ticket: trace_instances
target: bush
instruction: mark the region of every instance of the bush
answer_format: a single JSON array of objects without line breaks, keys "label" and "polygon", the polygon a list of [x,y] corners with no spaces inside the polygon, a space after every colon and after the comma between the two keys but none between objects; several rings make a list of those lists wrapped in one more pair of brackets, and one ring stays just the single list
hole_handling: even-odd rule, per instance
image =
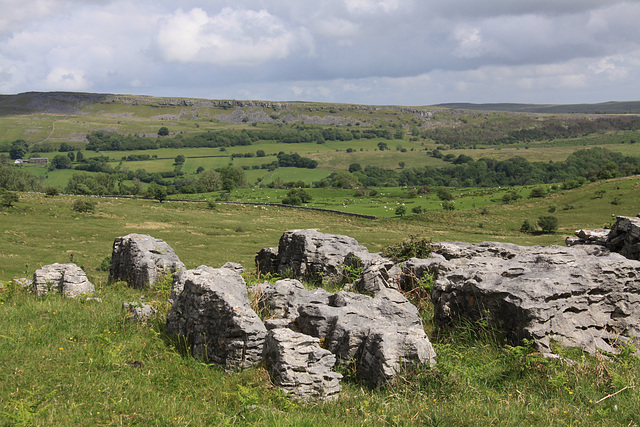
[{"label": "bush", "polygon": [[533,231],[533,227],[527,219],[525,219],[522,224],[520,228],[520,232],[525,233],[529,233]]},{"label": "bush", "polygon": [[557,231],[558,225],[558,219],[554,216],[542,216],[538,218],[537,223],[543,233],[553,233]]},{"label": "bush", "polygon": [[0,205],[3,207],[12,207],[14,203],[15,203],[19,200],[19,196],[15,193],[11,192],[7,192],[2,195],[2,197],[0,200]]},{"label": "bush", "polygon": [[311,195],[308,194],[304,189],[300,188],[296,188],[289,191],[286,196],[282,199],[282,203],[288,205],[292,205],[297,206],[301,205],[305,203],[309,203],[312,199]]},{"label": "bush", "polygon": [[93,212],[95,209],[95,204],[93,201],[85,199],[77,199],[73,204],[73,205],[72,209],[77,212],[84,213],[89,212]]},{"label": "bush", "polygon": [[451,211],[455,210],[455,203],[452,201],[443,201],[442,206],[445,211]]},{"label": "bush", "polygon": [[529,195],[529,198],[542,198],[546,196],[546,190],[542,187],[536,187],[532,189]]},{"label": "bush", "polygon": [[411,258],[426,258],[430,257],[432,250],[432,243],[430,239],[422,238],[420,234],[415,235],[409,235],[408,239],[396,244],[390,245],[382,249],[381,254],[385,257],[391,258],[393,261],[398,262],[405,261]]},{"label": "bush", "polygon": [[45,195],[49,197],[53,197],[58,195],[59,194],[58,190],[54,187],[48,187],[45,191]]},{"label": "bush", "polygon": [[402,205],[401,205],[397,207],[395,211],[395,215],[402,217],[406,214],[406,207]]}]

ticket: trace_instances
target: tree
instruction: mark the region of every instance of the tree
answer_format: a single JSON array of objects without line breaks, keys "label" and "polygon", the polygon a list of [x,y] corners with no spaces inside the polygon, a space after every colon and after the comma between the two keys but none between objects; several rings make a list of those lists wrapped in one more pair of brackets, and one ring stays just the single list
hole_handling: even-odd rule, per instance
[{"label": "tree", "polygon": [[362,170],[362,168],[360,164],[358,163],[353,163],[349,165],[348,171],[351,173],[357,172]]},{"label": "tree", "polygon": [[75,159],[75,155],[73,151],[69,151],[68,153],[67,151],[67,156],[71,161],[72,163]]},{"label": "tree", "polygon": [[174,162],[175,165],[181,165],[185,163],[185,156],[180,154],[175,157]]},{"label": "tree", "polygon": [[165,187],[156,184],[156,185],[150,187],[149,191],[150,191],[151,198],[152,197],[157,200],[161,203],[167,199],[167,191]]},{"label": "tree", "polygon": [[388,150],[388,146],[387,143],[383,142],[379,142],[377,145],[379,150],[382,151]]},{"label": "tree", "polygon": [[25,140],[20,139],[13,142],[11,148],[9,152],[10,158],[14,160],[24,158],[28,150],[28,146]]},{"label": "tree", "polygon": [[163,126],[158,130],[158,136],[165,136],[169,135],[169,129],[167,127]]},{"label": "tree", "polygon": [[558,225],[558,219],[554,216],[542,216],[538,218],[537,223],[541,229],[543,233],[553,233],[557,231]]},{"label": "tree", "polygon": [[72,152],[74,149],[71,145],[65,142],[62,142],[60,146],[58,151],[61,152]]},{"label": "tree", "polygon": [[282,200],[282,204],[293,205],[297,206],[305,203],[309,203],[312,199],[311,195],[308,192],[301,188],[297,188],[295,189],[291,189],[287,194]]},{"label": "tree", "polygon": [[205,170],[204,167],[200,166],[196,169],[196,174],[199,174]]},{"label": "tree", "polygon": [[407,164],[403,161],[399,161],[401,162],[398,162],[399,167],[402,169],[404,169],[406,165]]},{"label": "tree", "polygon": [[402,217],[404,217],[406,213],[406,207],[402,205],[399,205],[396,209],[395,211],[395,215]]},{"label": "tree", "polygon": [[229,192],[234,189],[246,185],[246,176],[244,171],[240,168],[232,166],[227,166],[220,169],[219,172],[221,178],[222,186],[222,190]]},{"label": "tree", "polygon": [[14,203],[18,202],[19,198],[19,197],[16,193],[12,192],[7,192],[2,195],[2,197],[0,201],[1,206],[6,207],[12,207]]},{"label": "tree", "polygon": [[72,165],[72,162],[70,158],[66,155],[59,154],[61,155],[56,155],[51,162],[51,163],[49,167],[50,170],[61,169],[70,169]]},{"label": "tree", "polygon": [[256,156],[259,157],[265,157],[266,155],[265,151],[263,150],[257,150],[256,152]]},{"label": "tree", "polygon": [[76,156],[76,161],[78,162],[82,162],[84,161],[84,157],[82,153],[82,151],[77,151]]},{"label": "tree", "polygon": [[221,183],[221,177],[219,173],[213,170],[205,170],[199,174],[198,181],[201,186],[208,192],[216,191],[220,189]]}]

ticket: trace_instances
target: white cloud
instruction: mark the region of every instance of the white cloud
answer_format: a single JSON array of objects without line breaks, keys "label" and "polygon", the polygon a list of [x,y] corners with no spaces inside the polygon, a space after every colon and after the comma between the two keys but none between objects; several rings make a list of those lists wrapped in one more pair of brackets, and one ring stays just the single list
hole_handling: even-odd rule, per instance
[{"label": "white cloud", "polygon": [[186,13],[181,10],[164,19],[159,28],[158,43],[166,59],[170,61],[185,62],[201,62],[221,65],[252,66],[258,65],[270,60],[287,58],[297,47],[297,35],[286,27],[279,19],[265,10],[259,11],[224,9],[218,14],[210,17],[203,9],[196,8]]},{"label": "white cloud", "polygon": [[344,0],[348,11],[352,12],[356,12],[373,13],[381,11],[386,13],[395,11],[399,9],[401,5],[401,0]]},{"label": "white cloud", "polygon": [[86,79],[84,70],[77,69],[55,68],[50,72],[46,78],[46,83],[51,86],[59,89],[57,90],[70,91],[82,91],[87,89],[90,87],[90,83]]},{"label": "white cloud", "polygon": [[627,98],[640,92],[640,41],[637,35],[637,23],[640,19],[640,1],[618,0],[482,0],[326,0],[321,3],[295,0],[181,0],[177,11],[174,0],[0,0],[0,89],[3,93],[33,90],[81,90],[101,92],[142,92],[155,95],[243,98],[320,100],[346,102],[421,105],[455,100],[476,102],[502,100],[561,102]]}]

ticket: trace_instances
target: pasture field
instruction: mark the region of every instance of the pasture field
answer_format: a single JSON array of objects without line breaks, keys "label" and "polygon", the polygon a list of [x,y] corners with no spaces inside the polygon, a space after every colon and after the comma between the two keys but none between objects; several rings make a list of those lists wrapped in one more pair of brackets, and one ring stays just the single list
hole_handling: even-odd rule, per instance
[{"label": "pasture field", "polygon": [[[541,199],[524,199],[505,205],[481,202],[501,196],[499,191],[489,194],[457,194],[456,204],[468,197],[476,202],[476,208],[450,211],[431,210],[424,214],[373,220],[288,208],[260,206],[195,203],[90,198],[97,204],[94,213],[78,213],[71,208],[78,197],[22,193],[14,207],[0,211],[0,232],[3,242],[0,252],[0,371],[0,423],[8,425],[316,425],[330,419],[332,425],[502,425],[633,425],[638,422],[640,362],[634,356],[590,357],[575,349],[556,349],[575,363],[543,359],[527,346],[508,347],[499,333],[479,325],[463,325],[450,330],[436,328],[432,323],[432,308],[428,299],[414,299],[425,320],[426,329],[438,355],[437,370],[420,369],[403,373],[393,383],[372,391],[351,380],[353,372],[344,367],[343,393],[336,402],[304,404],[287,399],[270,381],[263,366],[232,374],[198,362],[183,352],[177,342],[164,334],[168,289],[166,284],[138,291],[121,284],[107,284],[107,272],[98,269],[111,252],[114,237],[141,232],[167,241],[189,269],[204,264],[217,267],[230,260],[245,265],[247,283],[255,283],[253,257],[260,248],[277,245],[280,236],[286,229],[307,228],[352,236],[374,252],[417,232],[435,241],[458,240],[473,242],[495,240],[526,244],[559,244],[577,228],[594,228],[611,221],[611,213],[633,215],[640,211],[640,177],[589,183],[573,190],[558,190]],[[38,297],[9,282],[15,277],[28,277],[43,264],[73,262],[83,267],[94,285],[101,303],[61,298],[57,295]],[[553,205],[561,227],[557,233],[545,235],[525,234],[518,231],[524,217],[532,220],[548,212]],[[159,317],[145,324],[133,324],[121,308],[123,301],[156,301]],[[313,195],[319,199],[345,198],[348,190],[326,190]],[[381,197],[400,197],[407,189],[380,189]],[[242,189],[244,199],[265,197],[261,190]],[[285,190],[271,190],[273,198]]]}]

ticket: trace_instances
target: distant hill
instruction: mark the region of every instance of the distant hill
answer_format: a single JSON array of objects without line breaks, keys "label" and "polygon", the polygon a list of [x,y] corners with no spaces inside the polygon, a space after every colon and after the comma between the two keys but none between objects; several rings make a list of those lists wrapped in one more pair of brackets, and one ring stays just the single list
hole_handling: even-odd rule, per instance
[{"label": "distant hill", "polygon": [[629,101],[627,102],[610,102],[591,104],[530,104],[508,103],[490,103],[484,104],[462,103],[449,103],[437,104],[436,107],[454,109],[458,109],[482,111],[495,111],[556,114],[570,113],[593,114],[640,114],[640,101]]}]

